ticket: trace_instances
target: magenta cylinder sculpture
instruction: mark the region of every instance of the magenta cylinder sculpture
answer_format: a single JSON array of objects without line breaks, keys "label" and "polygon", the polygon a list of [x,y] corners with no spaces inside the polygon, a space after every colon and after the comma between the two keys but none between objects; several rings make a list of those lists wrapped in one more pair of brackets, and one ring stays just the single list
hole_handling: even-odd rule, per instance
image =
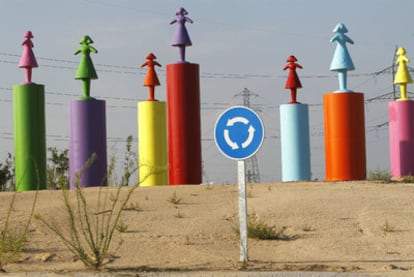
[{"label": "magenta cylinder sculpture", "polygon": [[409,101],[396,101],[390,102],[388,106],[389,110],[389,128],[390,150],[390,157],[391,177],[399,177],[403,176],[414,175],[414,101],[407,100]]},{"label": "magenta cylinder sculpture", "polygon": [[[107,162],[106,139],[106,120],[105,101],[92,98],[86,100],[74,100],[69,103],[69,129],[70,142],[69,149],[69,157],[70,189],[76,188],[79,181],[79,187],[103,186],[107,186]],[[93,154],[96,154],[96,160],[93,161],[89,168],[84,168]],[[80,175],[80,180],[78,176]]]}]

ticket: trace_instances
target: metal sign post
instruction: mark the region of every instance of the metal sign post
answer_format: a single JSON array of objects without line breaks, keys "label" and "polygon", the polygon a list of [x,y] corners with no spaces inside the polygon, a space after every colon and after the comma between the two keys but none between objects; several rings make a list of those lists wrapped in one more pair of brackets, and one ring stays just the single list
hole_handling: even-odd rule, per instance
[{"label": "metal sign post", "polygon": [[239,209],[240,254],[240,262],[248,262],[248,247],[247,238],[248,234],[247,227],[247,211],[245,167],[245,160],[255,154],[262,145],[264,136],[264,129],[262,121],[254,111],[248,108],[241,106],[236,106],[230,108],[223,113],[218,119],[215,126],[215,141],[218,148],[225,156],[231,159],[237,160],[238,174],[238,187]]},{"label": "metal sign post", "polygon": [[238,188],[239,210],[239,221],[240,243],[240,262],[248,262],[248,252],[247,229],[247,202],[246,198],[245,165],[245,160],[240,160],[237,162],[238,166]]}]

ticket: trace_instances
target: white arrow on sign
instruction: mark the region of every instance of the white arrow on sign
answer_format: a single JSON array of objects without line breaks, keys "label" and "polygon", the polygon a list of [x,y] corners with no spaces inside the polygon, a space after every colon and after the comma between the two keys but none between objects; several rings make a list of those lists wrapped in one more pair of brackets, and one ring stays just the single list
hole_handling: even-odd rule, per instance
[{"label": "white arrow on sign", "polygon": [[233,142],[230,138],[229,131],[230,130],[226,129],[224,131],[224,138],[227,144],[234,150],[238,149],[239,147],[236,142]]},{"label": "white arrow on sign", "polygon": [[[252,142],[254,138],[255,129],[251,124],[248,129],[248,133],[249,133],[248,137],[245,142],[242,143],[242,148],[245,148],[249,146]],[[247,118],[241,117],[233,117],[233,118],[227,120],[227,126],[232,126],[236,123],[242,123],[246,125],[249,124],[249,120]],[[237,143],[232,141],[230,138],[229,130],[225,128],[224,133],[224,138],[227,144],[234,150],[239,149],[239,147]]]},{"label": "white arrow on sign", "polygon": [[250,121],[246,118],[242,117],[234,117],[230,119],[228,119],[227,124],[227,126],[233,126],[235,122],[236,123],[244,123],[246,126],[249,122]]},{"label": "white arrow on sign", "polygon": [[248,130],[248,134],[249,133],[248,137],[245,142],[242,143],[242,148],[245,148],[249,146],[253,140],[255,131],[254,127],[251,124]]}]

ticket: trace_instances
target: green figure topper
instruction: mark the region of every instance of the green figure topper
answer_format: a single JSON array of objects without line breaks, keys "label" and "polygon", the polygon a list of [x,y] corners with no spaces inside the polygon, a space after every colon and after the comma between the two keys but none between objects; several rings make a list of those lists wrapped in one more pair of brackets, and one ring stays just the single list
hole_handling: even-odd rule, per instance
[{"label": "green figure topper", "polygon": [[81,46],[74,54],[76,55],[82,53],[81,59],[74,79],[78,79],[82,80],[83,90],[83,97],[80,99],[85,100],[90,99],[90,79],[97,79],[98,77],[93,64],[92,60],[90,56],[90,52],[96,53],[98,52],[94,47],[90,45],[94,41],[86,34],[80,41]]}]

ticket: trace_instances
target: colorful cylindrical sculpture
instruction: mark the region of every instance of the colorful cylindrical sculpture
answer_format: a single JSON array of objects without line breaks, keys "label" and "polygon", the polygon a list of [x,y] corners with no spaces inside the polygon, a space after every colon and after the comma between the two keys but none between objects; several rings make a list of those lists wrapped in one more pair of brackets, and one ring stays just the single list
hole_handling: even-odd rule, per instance
[{"label": "colorful cylindrical sculpture", "polygon": [[22,191],[33,190],[46,188],[46,142],[45,111],[44,86],[40,84],[29,83],[21,85],[14,85],[13,90],[14,120],[15,154],[15,167],[16,191]]},{"label": "colorful cylindrical sculpture", "polygon": [[166,103],[159,101],[144,101],[137,104],[138,110],[138,130],[139,152],[139,174],[140,186],[145,186],[168,185],[168,168],[167,145]]},{"label": "colorful cylindrical sculpture", "polygon": [[169,175],[169,185],[190,184],[200,184],[202,181],[201,140],[200,115],[200,96],[199,73],[199,65],[191,63],[180,63],[176,64],[170,64],[166,66],[167,92],[168,145]]},{"label": "colorful cylindrical sculpture", "polygon": [[414,175],[414,119],[414,101],[407,100],[405,101],[393,101],[388,104],[389,114],[389,128],[390,150],[390,157],[391,177],[398,177]]},{"label": "colorful cylindrical sculpture", "polygon": [[[74,100],[69,103],[69,134],[70,138],[69,147],[69,158],[70,188],[75,188],[79,185],[80,187],[103,186],[107,185],[107,162],[106,139],[106,120],[105,101],[92,98],[86,100]],[[88,162],[94,153],[97,158],[88,165]]]},{"label": "colorful cylindrical sculpture", "polygon": [[282,172],[282,181],[286,182],[289,181],[295,181],[310,180],[311,178],[310,146],[309,137],[309,128],[308,105],[299,103],[297,104],[285,104],[280,106],[281,150]]},{"label": "colorful cylindrical sculpture", "polygon": [[337,180],[361,180],[366,179],[366,158],[365,135],[364,100],[363,93],[351,92],[347,93],[332,93],[324,94],[324,118],[325,146],[326,180],[330,181]]}]

